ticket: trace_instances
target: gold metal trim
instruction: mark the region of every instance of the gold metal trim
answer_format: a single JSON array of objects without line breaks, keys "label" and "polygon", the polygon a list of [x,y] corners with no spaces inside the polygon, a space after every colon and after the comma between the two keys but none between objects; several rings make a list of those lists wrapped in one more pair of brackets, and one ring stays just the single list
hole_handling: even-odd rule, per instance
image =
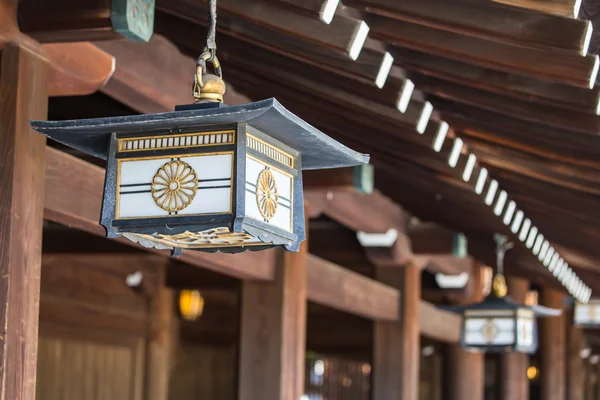
[{"label": "gold metal trim", "polygon": [[256,184],[256,201],[258,209],[262,217],[267,221],[271,220],[275,215],[277,211],[279,198],[276,180],[271,171],[266,167],[259,173]]},{"label": "gold metal trim", "polygon": [[168,212],[177,212],[182,210],[191,204],[195,197],[198,187],[198,181],[196,173],[192,167],[184,161],[176,160],[163,164],[156,173],[152,181],[151,188],[151,193],[156,205]]},{"label": "gold metal trim", "polygon": [[[212,146],[236,144],[236,130],[225,130],[223,131],[193,132],[189,133],[172,135],[168,134],[162,135],[145,136],[141,137],[123,138],[118,139],[118,152],[128,152],[126,153],[134,152],[156,150],[164,150],[181,149]],[[184,137],[219,135],[223,134],[232,135],[230,140],[225,142],[200,144],[180,146],[157,146],[149,148],[139,149],[124,149],[124,143],[129,141],[138,140],[167,139],[172,139]]]},{"label": "gold metal trim", "polygon": [[191,232],[187,231],[176,235],[164,235],[160,234],[156,236],[143,234],[134,234],[137,236],[158,243],[168,246],[186,249],[203,248],[236,247],[263,246],[272,244],[272,242],[246,242],[254,237],[245,232],[232,232],[227,228],[215,228],[204,231],[196,232]]},{"label": "gold metal trim", "polygon": [[174,215],[159,216],[161,215],[153,216],[125,217],[119,217],[120,213],[121,162],[137,161],[142,160],[165,159],[180,157],[197,157],[219,155],[231,155],[231,166],[230,189],[230,204],[229,211],[225,212],[193,214],[184,214],[184,216],[215,215],[231,214],[233,211],[233,199],[235,176],[235,155],[233,151],[226,151],[224,152],[214,152],[202,153],[186,154],[179,156],[175,156],[171,155],[167,156],[163,155],[159,156],[135,157],[129,158],[122,158],[116,159],[117,163],[117,178],[115,194],[115,220],[131,220],[149,218],[170,218]]},{"label": "gold metal trim", "polygon": [[280,154],[287,158],[289,162],[283,162],[272,157],[255,147],[253,147],[250,141],[247,141],[247,147],[256,151],[270,158],[275,161],[279,162],[292,168],[294,168],[294,157],[290,154],[263,140],[252,135],[247,133],[247,139],[253,140],[262,144],[267,147],[271,148],[275,152]]}]

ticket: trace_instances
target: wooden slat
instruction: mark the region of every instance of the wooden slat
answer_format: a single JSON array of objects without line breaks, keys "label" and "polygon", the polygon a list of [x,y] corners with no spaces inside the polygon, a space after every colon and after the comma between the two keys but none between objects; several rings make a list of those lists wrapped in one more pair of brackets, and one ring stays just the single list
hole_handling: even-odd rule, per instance
[{"label": "wooden slat", "polygon": [[399,317],[399,294],[397,290],[317,257],[310,254],[307,272],[307,295],[309,300],[321,305],[370,319],[379,320],[396,321]]},{"label": "wooden slat", "polygon": [[246,281],[242,282],[239,360],[238,369],[238,400],[288,399],[299,399],[304,393],[304,364],[305,360],[307,281],[307,244],[305,240],[297,254],[278,250],[277,257],[276,276],[273,282],[263,283]]},{"label": "wooden slat", "polygon": [[[363,21],[348,17],[337,16],[329,25],[305,15],[294,13],[271,2],[259,1],[254,1],[250,3],[239,0],[222,0],[218,2],[219,10],[230,15],[276,31],[282,34],[298,37],[314,44],[346,55],[351,59],[356,59],[360,53],[368,32],[368,27]],[[159,9],[183,19],[199,22],[206,20],[206,12],[204,7],[198,4],[206,4],[206,1],[197,2],[189,0],[177,0],[157,5]],[[272,41],[277,41],[279,37],[273,36]]]},{"label": "wooden slat", "polygon": [[490,2],[482,2],[463,0],[454,0],[450,2],[442,0],[407,0],[399,2],[392,0],[346,0],[345,4],[358,7],[379,15],[398,20],[412,22],[442,30],[516,45],[525,46],[554,48],[573,51],[583,55],[587,54],[592,32],[591,22],[534,12],[515,7],[508,7]]},{"label": "wooden slat", "polygon": [[44,188],[44,162],[45,138],[32,130],[29,124],[30,119],[44,119],[47,115],[47,99],[48,65],[44,58],[18,44],[8,43],[2,48],[0,70],[0,274],[0,325],[3,331],[0,349],[0,400],[33,400],[35,396],[41,264],[41,247]]},{"label": "wooden slat", "polygon": [[[585,362],[583,358],[582,360],[581,354],[585,344],[584,331],[580,328],[575,327],[569,324],[567,328],[567,394],[566,398],[570,400],[585,400],[584,374]],[[571,311],[568,316],[573,316]]]},{"label": "wooden slat", "polygon": [[150,328],[149,337],[147,345],[147,355],[148,359],[147,363],[145,387],[145,400],[166,400],[169,396],[169,383],[171,375],[171,361],[174,353],[172,344],[179,339],[172,336],[174,332],[173,327],[176,322],[175,309],[175,298],[173,290],[163,287],[161,287],[158,293],[151,301],[150,313],[149,317],[150,321]]},{"label": "wooden slat", "polygon": [[412,49],[505,72],[514,73],[587,88],[593,87],[598,73],[598,57],[594,55],[583,56],[543,49],[530,49],[458,34],[403,21],[395,21],[379,16],[372,16],[367,19],[371,27],[372,36],[395,45]]},{"label": "wooden slat", "polygon": [[578,16],[582,0],[492,0],[499,3],[529,9],[534,11],[572,18],[576,18]]},{"label": "wooden slat", "polygon": [[[105,236],[104,228],[99,225],[100,213],[104,182],[104,170],[52,148],[46,148],[46,171],[44,213],[44,218],[56,222],[97,235]],[[179,258],[184,262],[241,279],[271,280],[274,275],[273,265],[274,251],[253,252],[231,255],[220,253],[210,254],[194,251],[187,251]],[[124,243],[140,248],[143,248],[125,239],[118,239]],[[163,251],[153,251],[166,257],[170,253]]]}]

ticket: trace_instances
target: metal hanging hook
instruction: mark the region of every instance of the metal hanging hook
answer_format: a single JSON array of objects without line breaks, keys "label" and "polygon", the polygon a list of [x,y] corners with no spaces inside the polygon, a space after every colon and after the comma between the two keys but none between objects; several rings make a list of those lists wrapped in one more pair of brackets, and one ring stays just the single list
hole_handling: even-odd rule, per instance
[{"label": "metal hanging hook", "polygon": [[506,296],[508,290],[505,278],[503,273],[504,267],[504,260],[506,252],[515,245],[507,239],[506,236],[496,234],[494,238],[496,242],[496,247],[497,265],[496,274],[493,280],[493,292],[496,297],[502,297]]}]

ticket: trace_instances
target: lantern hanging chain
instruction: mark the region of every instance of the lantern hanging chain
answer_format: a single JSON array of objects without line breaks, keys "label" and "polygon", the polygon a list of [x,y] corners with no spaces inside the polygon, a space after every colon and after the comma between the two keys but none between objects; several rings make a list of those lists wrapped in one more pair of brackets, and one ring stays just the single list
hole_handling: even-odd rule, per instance
[{"label": "lantern hanging chain", "polygon": [[205,46],[202,53],[197,60],[196,72],[194,77],[193,90],[193,95],[196,100],[200,99],[200,92],[204,85],[203,75],[206,74],[206,63],[212,63],[216,75],[220,78],[222,78],[222,70],[216,54],[217,47],[216,42],[217,0],[209,0],[208,19],[208,29]]},{"label": "lantern hanging chain", "polygon": [[496,274],[493,280],[493,292],[496,297],[502,297],[506,296],[508,290],[506,282],[504,275],[504,260],[506,252],[513,247],[513,243],[507,240],[506,236],[500,235],[495,235],[495,239],[497,244],[496,248],[497,264]]}]

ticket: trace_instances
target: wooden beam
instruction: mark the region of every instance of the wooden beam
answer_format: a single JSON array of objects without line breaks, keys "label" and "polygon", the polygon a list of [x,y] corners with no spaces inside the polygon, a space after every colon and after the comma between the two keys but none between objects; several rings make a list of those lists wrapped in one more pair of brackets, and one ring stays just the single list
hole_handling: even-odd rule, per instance
[{"label": "wooden beam", "polygon": [[[343,54],[352,60],[356,60],[360,54],[369,30],[368,26],[363,21],[349,17],[338,16],[328,25],[307,15],[299,14],[271,2],[260,1],[249,3],[238,0],[222,0],[218,2],[218,7],[221,12],[220,16],[224,23],[223,28],[229,24],[224,21],[231,19],[227,15],[247,21],[253,24],[282,34],[300,38],[315,45]],[[196,2],[189,0],[177,0],[157,5],[160,10],[186,20],[202,23],[206,20],[205,9],[206,0]],[[279,35],[271,36],[274,42],[280,40]]]},{"label": "wooden beam", "polygon": [[336,9],[337,9],[340,2],[339,0],[270,0],[287,6],[295,8],[304,12],[311,16],[318,18],[324,23],[329,24],[335,16]]},{"label": "wooden beam", "polygon": [[598,113],[600,101],[600,88],[588,89],[557,83],[516,74],[512,74],[481,67],[465,62],[458,61],[404,48],[399,47],[394,50],[397,63],[408,70],[450,81],[466,86],[480,89],[511,97],[574,110],[592,113]]},{"label": "wooden beam", "polygon": [[459,343],[460,337],[461,325],[462,321],[460,316],[441,310],[434,305],[425,301],[421,301],[419,308],[419,326],[421,334],[428,338],[442,342],[451,343]]},{"label": "wooden beam", "polygon": [[93,0],[89,1],[57,0],[50,2],[42,0],[21,0],[19,4],[18,20],[22,31],[41,43],[56,42],[74,42],[112,39],[125,37],[131,40],[146,41],[152,36],[154,21],[154,0],[144,0],[137,2],[133,0]]},{"label": "wooden beam", "polygon": [[[527,369],[529,366],[529,355],[522,353],[513,352],[500,355],[500,396],[498,400],[529,400],[529,381],[527,375]],[[522,304],[525,303],[527,293],[529,289],[529,282],[519,278],[507,277],[508,295],[514,300]]]},{"label": "wooden beam", "polygon": [[576,18],[578,17],[581,4],[581,0],[492,0],[500,3],[523,8],[542,13],[554,14],[554,15],[572,18]]},{"label": "wooden beam", "polygon": [[324,193],[321,191],[306,190],[305,197],[309,203],[316,207],[321,207],[322,213],[355,231],[360,231],[372,233],[384,233],[391,229],[395,229],[403,233],[405,215],[402,209],[388,198],[384,196],[378,191],[368,194],[357,193],[345,191],[332,191],[328,193]]},{"label": "wooden beam", "polygon": [[367,318],[372,320],[397,321],[399,317],[399,294],[398,290],[312,255],[308,255],[308,261],[307,278],[308,282],[307,295],[310,301],[338,310]]},{"label": "wooden beam", "polygon": [[378,280],[400,290],[402,294],[400,303],[401,315],[397,322],[379,321],[374,322],[373,365],[372,380],[373,384],[372,395],[373,400],[401,399],[406,400],[419,400],[419,381],[420,349],[419,326],[419,311],[421,287],[421,271],[417,266],[409,264],[402,268],[393,268],[377,267],[376,272]]},{"label": "wooden beam", "polygon": [[269,399],[298,400],[304,393],[304,369],[305,357],[307,282],[307,245],[306,241],[301,244],[299,253],[293,253],[277,250],[276,278],[273,282],[265,283],[242,281],[240,344],[239,350],[238,383],[238,400],[258,400]]},{"label": "wooden beam", "polygon": [[368,194],[372,193],[374,188],[374,170],[372,165],[367,164],[359,166],[346,168],[323,170],[317,170],[303,171],[303,183],[305,191],[314,190],[321,190],[327,193],[333,190],[345,190]]},{"label": "wooden beam", "polygon": [[[566,395],[566,317],[563,315],[559,317],[542,318],[539,322],[539,338],[540,344],[539,348],[540,360],[541,398],[548,400],[564,400]],[[540,304],[547,307],[562,309],[564,294],[548,288],[542,288],[540,299]]]},{"label": "wooden beam", "polygon": [[[454,33],[403,21],[397,21],[378,16],[373,16],[368,19],[373,37],[397,46],[404,47],[460,61],[467,62],[486,68],[564,83],[585,88],[593,88],[598,72],[598,57],[594,55],[583,56],[575,54],[567,54],[547,49],[534,49],[509,45]],[[552,62],[560,57],[561,63]]]},{"label": "wooden beam", "polygon": [[115,69],[116,62],[114,57],[91,43],[83,42],[79,43],[66,43],[46,44],[42,46],[44,52],[51,66],[48,87],[48,96],[70,96],[89,95],[104,87],[111,78]]},{"label": "wooden beam", "polygon": [[450,3],[442,0],[411,0],[399,2],[392,0],[351,0],[343,2],[350,6],[356,6],[369,12],[397,20],[412,22],[442,30],[521,46],[562,49],[585,55],[589,46],[592,26],[588,21],[570,19],[528,11],[514,7],[508,7],[490,2],[472,2],[465,0],[456,0]]},{"label": "wooden beam", "polygon": [[[46,171],[44,209],[44,218],[77,229],[101,236],[105,236],[105,230],[99,224],[105,173],[103,169],[52,148],[46,148]],[[232,255],[221,253],[210,254],[197,251],[186,251],[179,259],[187,263],[240,279],[263,280],[272,280],[274,276],[274,251],[269,250],[260,252],[250,252]],[[122,238],[120,242],[168,257],[170,253],[163,251],[149,250]]]},{"label": "wooden beam", "polygon": [[45,138],[32,130],[29,123],[30,119],[43,119],[47,117],[47,99],[48,65],[43,57],[18,44],[7,43],[1,51],[0,78],[0,187],[0,275],[0,324],[3,332],[0,348],[0,400],[35,400],[41,264],[41,248],[44,187],[44,170]]},{"label": "wooden beam", "polygon": [[[193,101],[190,83],[196,67],[194,59],[182,54],[176,46],[165,38],[159,35],[155,35],[148,43],[137,43],[129,41],[112,41],[94,43],[98,47],[119,60],[113,76],[101,90],[106,94],[135,110],[142,113],[154,113],[172,111],[176,105],[187,104]],[[230,105],[249,103],[250,99],[236,92],[229,84],[224,97],[224,103]]]}]

